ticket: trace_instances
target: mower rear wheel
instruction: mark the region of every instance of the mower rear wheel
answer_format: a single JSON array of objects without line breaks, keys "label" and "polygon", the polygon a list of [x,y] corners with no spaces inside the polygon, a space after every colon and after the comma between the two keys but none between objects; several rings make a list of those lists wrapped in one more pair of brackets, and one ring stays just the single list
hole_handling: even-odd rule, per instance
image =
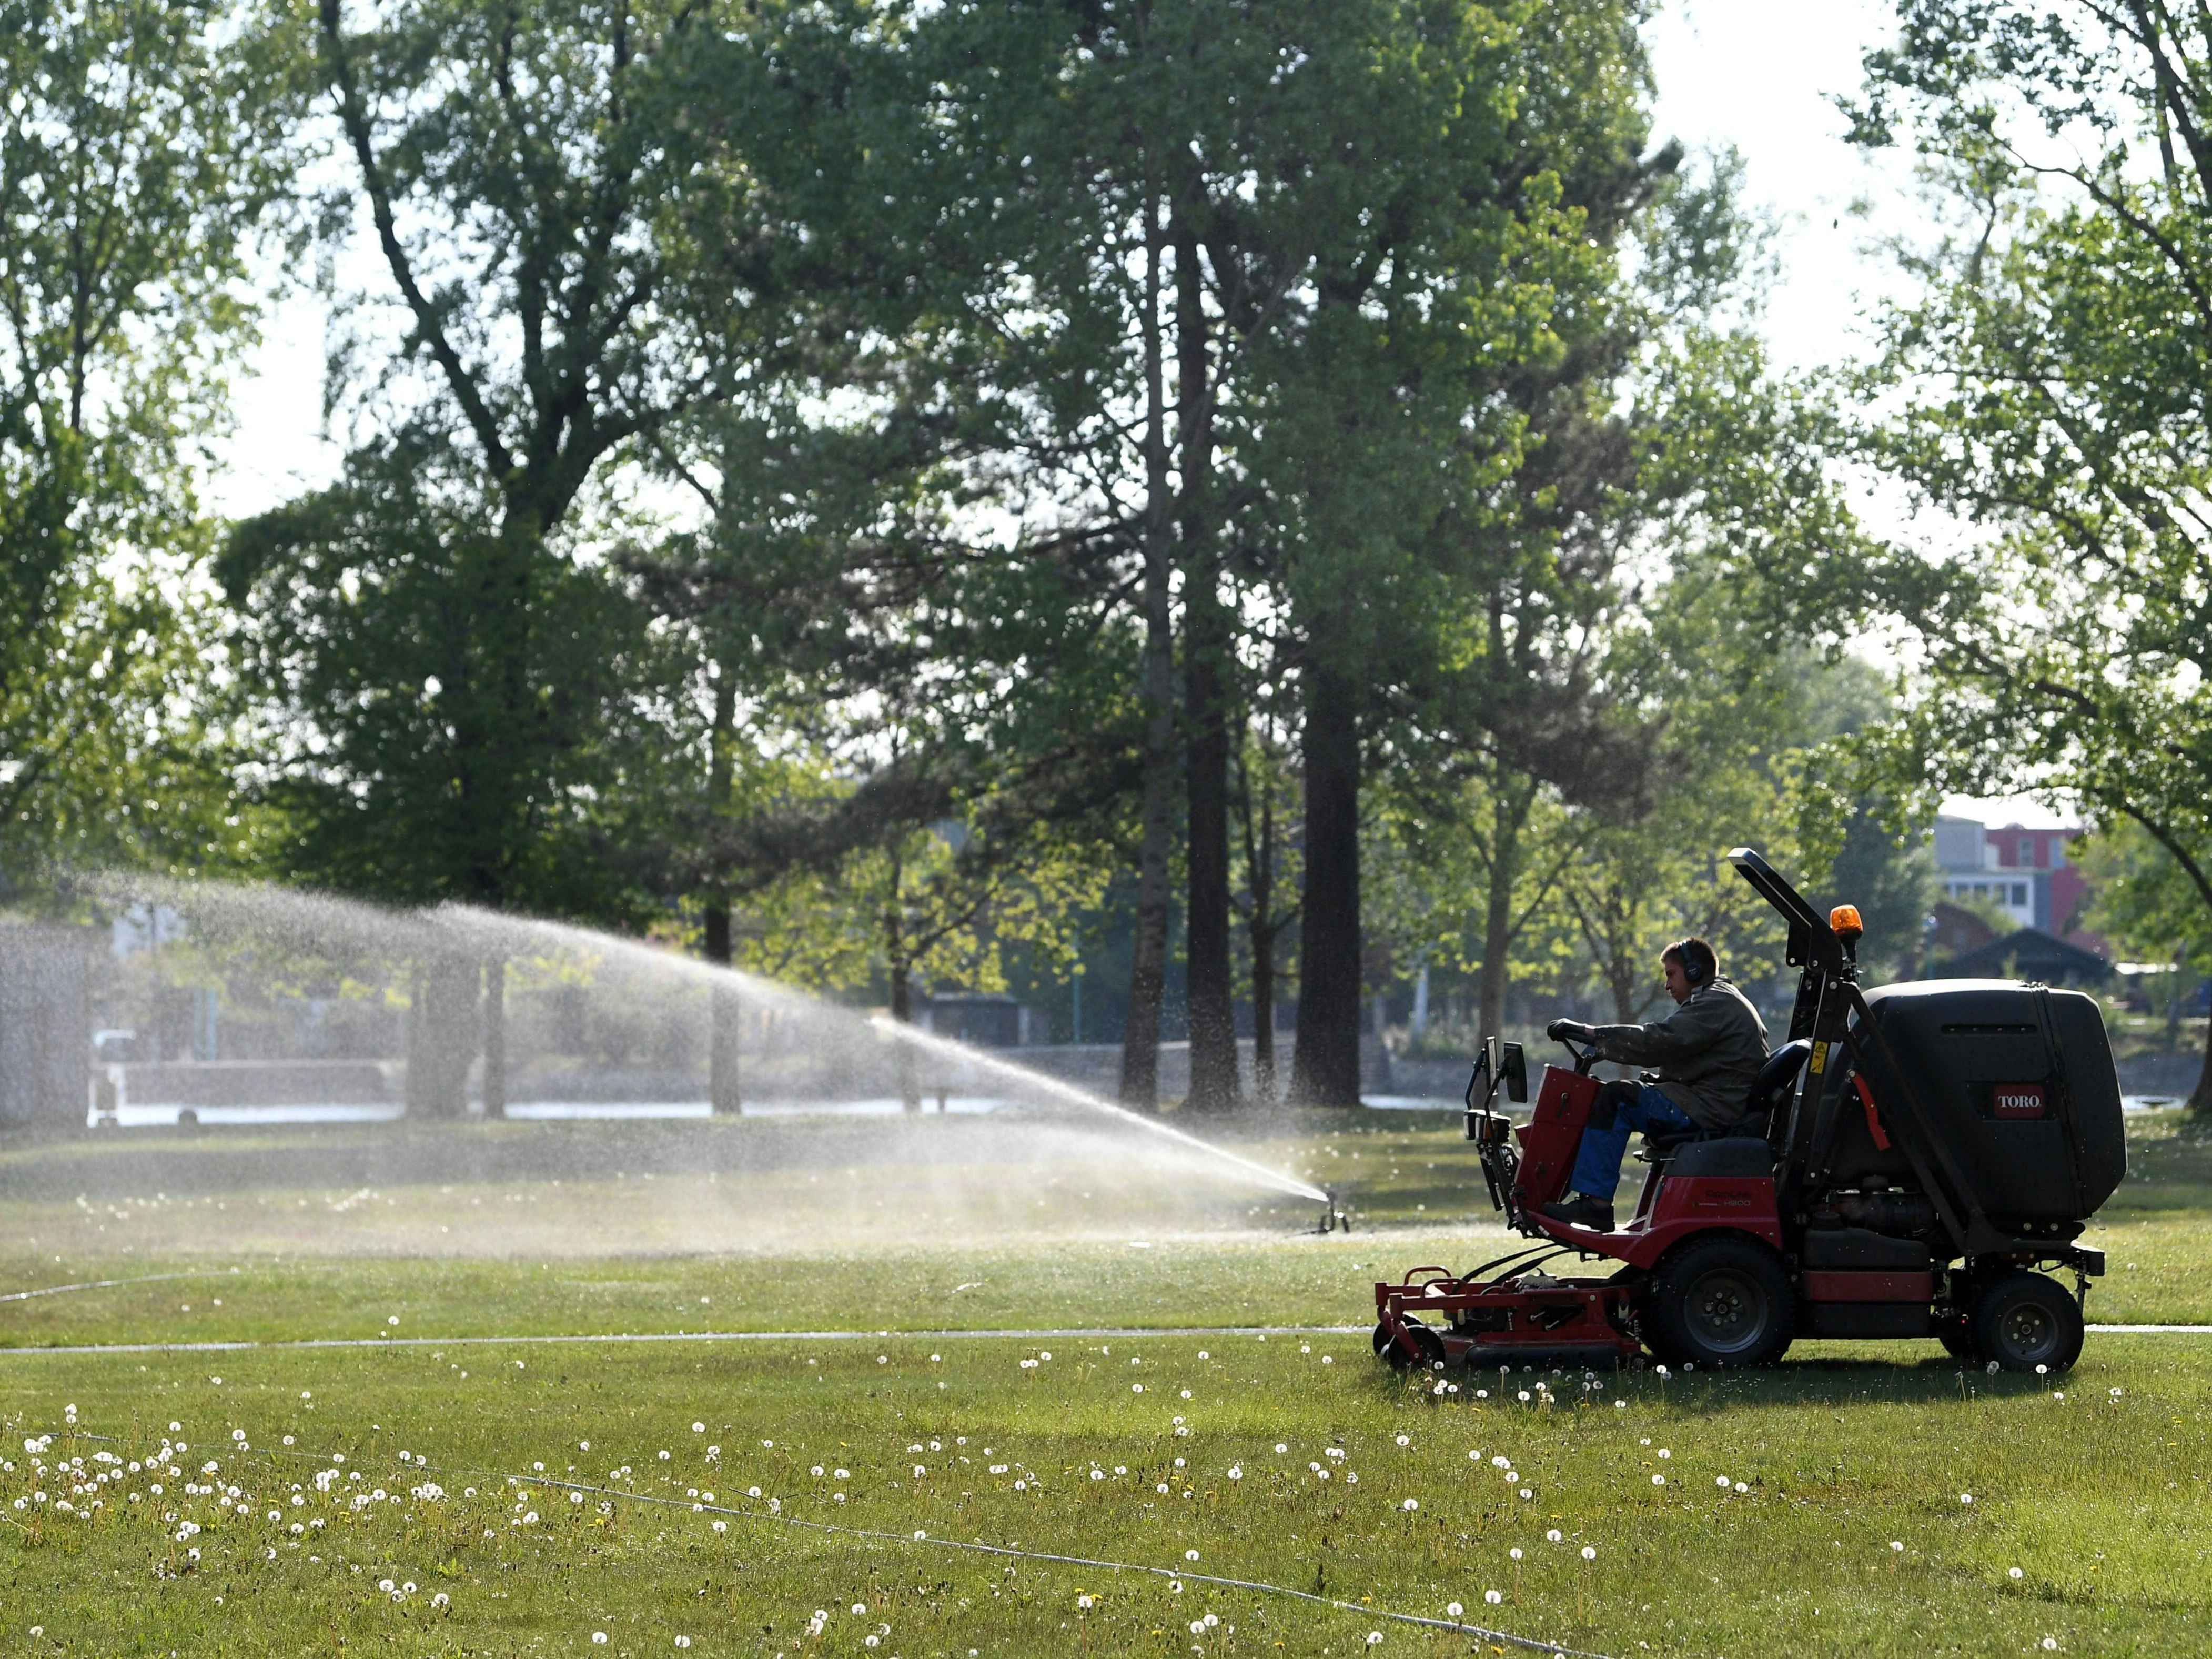
[{"label": "mower rear wheel", "polygon": [[2056,1281],[2044,1274],[2017,1269],[2002,1273],[1977,1289],[1969,1321],[1978,1355],[2010,1371],[2060,1373],[2071,1367],[2079,1357],[2085,1331],[2078,1302]]},{"label": "mower rear wheel", "polygon": [[1748,1236],[1723,1231],[1692,1239],[1662,1261],[1644,1299],[1642,1325],[1646,1341],[1662,1359],[1678,1364],[1734,1368],[1772,1364],[1788,1349],[1794,1334],[1795,1299],[1784,1265],[1771,1249]]}]

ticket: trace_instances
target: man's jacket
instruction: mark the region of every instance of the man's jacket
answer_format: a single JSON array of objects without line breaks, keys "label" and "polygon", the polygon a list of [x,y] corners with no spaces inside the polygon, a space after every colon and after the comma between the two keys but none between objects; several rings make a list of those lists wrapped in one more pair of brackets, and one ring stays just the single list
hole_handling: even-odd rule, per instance
[{"label": "man's jacket", "polygon": [[1717,977],[1698,988],[1664,1019],[1650,1024],[1595,1027],[1595,1038],[1598,1058],[1612,1063],[1656,1066],[1658,1087],[1696,1123],[1705,1129],[1732,1129],[1742,1121],[1749,1093],[1769,1053],[1765,1027],[1753,1006],[1727,978]]}]

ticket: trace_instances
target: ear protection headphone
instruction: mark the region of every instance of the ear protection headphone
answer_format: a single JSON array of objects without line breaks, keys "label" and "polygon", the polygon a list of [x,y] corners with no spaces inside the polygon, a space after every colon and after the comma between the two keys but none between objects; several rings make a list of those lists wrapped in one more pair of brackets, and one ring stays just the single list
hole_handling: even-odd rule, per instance
[{"label": "ear protection headphone", "polygon": [[1694,988],[1711,981],[1717,974],[1717,959],[1709,957],[1705,950],[1691,947],[1691,941],[1685,941],[1667,951],[1681,967],[1686,980]]}]

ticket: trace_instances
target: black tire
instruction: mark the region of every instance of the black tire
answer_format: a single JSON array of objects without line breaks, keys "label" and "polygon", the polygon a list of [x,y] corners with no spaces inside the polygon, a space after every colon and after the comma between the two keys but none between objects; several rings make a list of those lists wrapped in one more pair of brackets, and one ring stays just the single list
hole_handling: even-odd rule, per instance
[{"label": "black tire", "polygon": [[1936,1334],[1947,1352],[1955,1358],[1970,1363],[1980,1363],[1983,1358],[1977,1346],[1970,1324],[1963,1316],[1953,1316],[1938,1322]]},{"label": "black tire", "polygon": [[1375,1352],[1395,1370],[1406,1371],[1417,1365],[1425,1370],[1443,1364],[1445,1351],[1441,1335],[1410,1315],[1403,1322],[1412,1341],[1421,1352],[1418,1361],[1408,1356],[1404,1347],[1394,1341],[1388,1322],[1379,1321],[1371,1337]]},{"label": "black tire", "polygon": [[2045,1274],[2014,1269],[1998,1275],[1976,1289],[1970,1314],[1970,1326],[1978,1357],[2014,1372],[2058,1374],[2070,1368],[2079,1358],[2085,1332],[2080,1306],[2062,1285]]},{"label": "black tire", "polygon": [[1772,1364],[1788,1350],[1794,1334],[1796,1301],[1787,1273],[1776,1254],[1757,1239],[1731,1231],[1695,1237],[1663,1259],[1644,1299],[1642,1327],[1645,1340],[1662,1361],[1717,1368],[1740,1368]]}]

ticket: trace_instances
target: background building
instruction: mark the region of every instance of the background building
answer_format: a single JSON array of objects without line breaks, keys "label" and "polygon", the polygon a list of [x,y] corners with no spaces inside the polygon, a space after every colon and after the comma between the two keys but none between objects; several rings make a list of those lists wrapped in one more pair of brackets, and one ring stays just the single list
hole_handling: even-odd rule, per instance
[{"label": "background building", "polygon": [[1966,817],[1941,816],[1933,834],[1939,883],[1945,898],[1980,900],[1997,907],[2017,927],[2030,927],[2103,955],[2104,941],[2081,931],[2078,925],[2088,896],[2087,880],[2070,856],[2071,846],[2082,832],[2076,826],[2031,828],[2014,824],[1994,828]]},{"label": "background building", "polygon": [[1933,836],[1940,892],[1929,925],[1929,977],[2019,977],[2054,984],[2094,986],[2111,977],[2110,952],[2103,939],[2080,927],[2090,896],[2087,880],[2070,855],[2079,827],[1990,826],[1962,817],[1940,816]]}]

